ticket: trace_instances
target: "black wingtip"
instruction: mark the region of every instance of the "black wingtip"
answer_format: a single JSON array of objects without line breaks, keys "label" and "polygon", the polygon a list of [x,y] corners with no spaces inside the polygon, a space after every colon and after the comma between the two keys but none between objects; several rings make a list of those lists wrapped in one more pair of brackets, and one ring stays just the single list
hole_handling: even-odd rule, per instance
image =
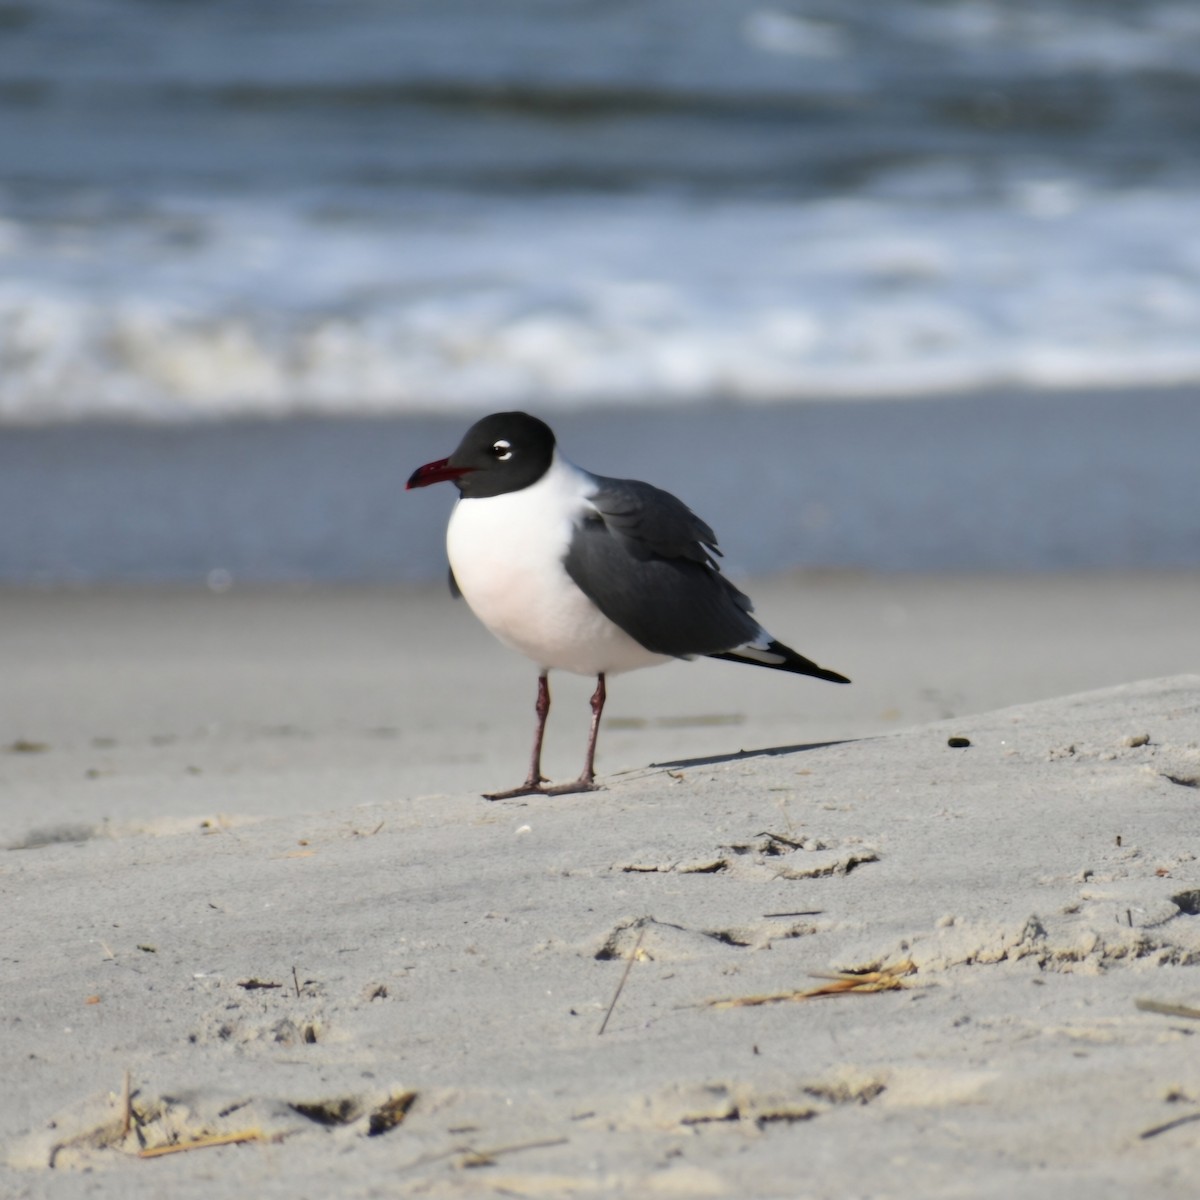
[{"label": "black wingtip", "polygon": [[821,669],[819,674],[815,677],[831,682],[841,684],[849,684],[853,681],[848,677],[836,672],[825,669]]},{"label": "black wingtip", "polygon": [[783,655],[785,660],[780,669],[808,675],[825,681],[842,684],[847,684],[851,682],[849,678],[837,672],[824,668],[780,642],[773,640],[769,645],[770,651]]},{"label": "black wingtip", "polygon": [[779,641],[771,641],[765,649],[769,654],[780,657],[780,662],[768,662],[756,656],[731,651],[709,655],[709,657],[737,662],[805,675],[833,683],[848,684],[852,682],[849,678],[837,672],[824,668]]},{"label": "black wingtip", "polygon": [[848,684],[852,682],[849,678],[837,672],[821,667],[799,655],[795,655],[798,662],[791,660],[779,665],[778,669],[806,675],[825,681],[840,684]]}]

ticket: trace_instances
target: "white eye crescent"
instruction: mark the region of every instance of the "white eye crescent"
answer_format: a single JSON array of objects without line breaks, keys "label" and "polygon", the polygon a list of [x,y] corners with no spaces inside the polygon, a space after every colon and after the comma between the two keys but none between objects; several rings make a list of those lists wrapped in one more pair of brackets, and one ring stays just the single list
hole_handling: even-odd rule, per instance
[{"label": "white eye crescent", "polygon": [[511,444],[506,440],[501,439],[494,443],[492,447],[492,451],[497,460],[502,461],[509,460],[512,456]]}]

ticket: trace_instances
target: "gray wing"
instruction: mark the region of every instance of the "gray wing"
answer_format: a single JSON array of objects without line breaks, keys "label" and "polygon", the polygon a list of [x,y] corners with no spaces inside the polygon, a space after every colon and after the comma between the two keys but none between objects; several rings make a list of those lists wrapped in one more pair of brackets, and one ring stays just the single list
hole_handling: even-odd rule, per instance
[{"label": "gray wing", "polygon": [[680,657],[713,654],[731,650],[762,634],[749,599],[721,575],[714,556],[720,554],[713,531],[675,496],[643,482],[596,477],[597,491],[590,499],[595,511],[589,511],[575,529],[564,563],[569,576],[608,618],[651,652]]}]

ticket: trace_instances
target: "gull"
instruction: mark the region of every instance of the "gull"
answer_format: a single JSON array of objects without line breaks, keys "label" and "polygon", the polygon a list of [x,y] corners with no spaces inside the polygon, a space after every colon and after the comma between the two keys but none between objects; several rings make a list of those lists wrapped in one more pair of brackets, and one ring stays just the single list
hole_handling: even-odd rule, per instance
[{"label": "gull", "polygon": [[[542,420],[520,411],[488,415],[470,427],[451,456],[419,467],[406,482],[409,490],[449,480],[460,492],[446,531],[451,589],[500,641],[533,660],[539,667],[535,731],[528,773],[522,785],[485,796],[497,800],[533,794],[559,795],[596,790],[594,758],[608,675],[701,655],[848,684],[847,677],[822,667],[774,638],[754,619],[752,601],[721,574],[716,558],[720,553],[714,531],[675,496],[646,482],[595,475],[574,465],[558,451],[554,433]],[[597,678],[584,765],[578,780],[552,785],[541,773],[541,753],[550,703],[548,673],[555,669]]]}]

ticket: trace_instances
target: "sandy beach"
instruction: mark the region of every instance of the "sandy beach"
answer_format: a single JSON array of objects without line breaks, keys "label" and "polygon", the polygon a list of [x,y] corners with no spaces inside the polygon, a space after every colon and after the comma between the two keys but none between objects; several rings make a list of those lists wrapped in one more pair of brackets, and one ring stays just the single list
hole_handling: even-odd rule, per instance
[{"label": "sandy beach", "polygon": [[[1180,574],[1022,577],[799,575],[754,584],[760,615],[782,637],[856,679],[848,689],[715,663],[682,664],[614,679],[599,760],[606,791],[490,805],[478,792],[516,782],[524,768],[534,688],[531,667],[497,647],[441,589],[3,592],[0,886],[5,919],[0,1192],[6,1196],[652,1195],[701,1196],[1192,1196],[1200,1127],[1200,1075],[1191,1040],[1200,1030],[1200,872],[1194,843],[1200,780],[1200,576]],[[559,776],[577,771],[586,721],[586,680],[557,679],[546,763]],[[146,1158],[138,1152],[218,1137],[249,1140]],[[841,994],[796,998],[828,984]]]}]

